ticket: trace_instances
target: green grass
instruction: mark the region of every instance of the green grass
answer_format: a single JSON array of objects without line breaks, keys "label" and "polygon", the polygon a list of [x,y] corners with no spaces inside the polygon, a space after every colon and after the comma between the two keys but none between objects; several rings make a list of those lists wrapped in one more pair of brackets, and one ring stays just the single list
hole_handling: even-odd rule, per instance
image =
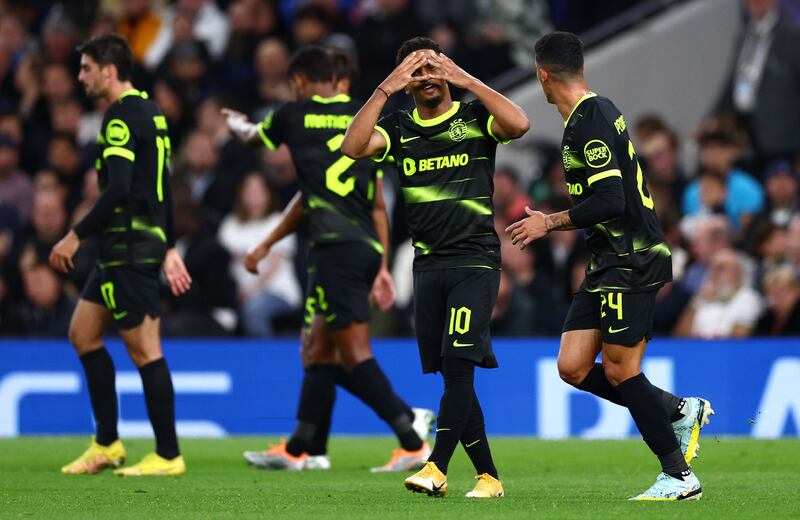
[{"label": "green grass", "polygon": [[[395,442],[390,438],[332,438],[330,449],[333,470],[325,472],[283,473],[262,471],[245,465],[240,452],[265,446],[264,439],[184,440],[181,445],[188,464],[188,474],[180,478],[120,479],[108,472],[95,476],[61,476],[58,468],[82,451],[87,439],[69,438],[32,438],[0,440],[0,518],[135,518],[145,520],[160,518],[311,518],[451,518],[565,518],[610,519],[619,517],[684,519],[779,518],[800,518],[800,442],[796,440],[767,441],[703,438],[701,457],[694,465],[705,492],[701,501],[677,503],[630,503],[624,499],[652,485],[659,468],[641,441],[543,441],[513,438],[492,438],[495,457],[508,496],[497,500],[470,501],[462,497],[472,486],[472,469],[462,451],[457,452],[449,471],[449,495],[439,500],[404,490],[401,474],[370,475],[368,467],[385,462]],[[126,441],[130,461],[136,461],[153,447],[150,440]]]}]

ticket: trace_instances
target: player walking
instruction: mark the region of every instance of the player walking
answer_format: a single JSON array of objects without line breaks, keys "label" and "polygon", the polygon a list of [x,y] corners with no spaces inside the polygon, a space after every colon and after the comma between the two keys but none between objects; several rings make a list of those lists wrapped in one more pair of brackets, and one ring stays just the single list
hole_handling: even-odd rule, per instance
[{"label": "player walking", "polygon": [[116,35],[104,35],[89,40],[80,46],[81,66],[78,78],[90,98],[103,98],[109,102],[98,138],[97,168],[102,192],[92,210],[52,250],[49,261],[55,270],[65,272],[74,267],[72,259],[84,237],[99,236],[102,241],[101,251],[73,314],[69,335],[84,368],[96,426],[96,434],[89,447],[79,458],[61,469],[64,474],[91,474],[124,464],[126,454],[117,432],[118,415],[114,365],[102,341],[102,334],[115,322],[131,358],[141,375],[148,414],[156,437],[156,452],[148,455],[138,464],[114,471],[119,476],[178,475],[185,473],[185,463],[179,451],[175,427],[174,391],[169,370],[161,348],[159,323],[160,319],[159,272],[162,268],[173,293],[179,295],[189,290],[191,280],[179,255],[174,248],[173,214],[169,167],[170,144],[165,117],[145,93],[134,89],[130,81],[133,59],[127,41]]},{"label": "player walking", "polygon": [[[561,378],[572,385],[628,408],[645,442],[661,462],[662,472],[652,487],[632,500],[672,500],[699,499],[702,494],[700,483],[688,465],[696,455],[700,430],[713,412],[708,401],[697,398],[681,399],[652,385],[641,371],[641,361],[652,334],[653,310],[658,289],[672,279],[671,254],[662,233],[624,117],[610,100],[591,92],[583,77],[583,47],[577,36],[564,32],[554,32],[542,37],[535,46],[537,75],[549,103],[555,104],[565,122],[562,155],[568,190],[576,205],[570,210],[548,215],[526,208],[529,216],[507,228],[513,242],[522,248],[553,231],[584,228],[592,255],[583,284],[574,297],[563,328],[558,363]],[[596,356],[602,352],[602,364],[595,364]]]},{"label": "player walking", "polygon": [[373,471],[406,471],[418,468],[431,452],[425,440],[433,419],[432,411],[417,409],[413,411],[397,395],[372,354],[369,341],[369,298],[371,292],[381,307],[388,308],[394,301],[394,287],[387,267],[388,225],[382,195],[381,179],[368,161],[355,161],[342,155],[340,149],[344,133],[358,107],[347,94],[337,93],[332,60],[328,52],[320,47],[308,47],[297,52],[290,62],[289,74],[301,101],[286,104],[258,125],[248,122],[243,114],[226,109],[229,127],[246,142],[261,142],[272,151],[283,142],[289,146],[297,170],[300,190],[285,212],[282,223],[246,257],[247,268],[253,273],[275,243],[300,227],[305,215],[312,244],[309,256],[310,263],[303,346],[305,372],[298,411],[298,423],[289,441],[264,452],[246,452],[245,457],[252,463],[272,469],[325,469],[329,467],[325,447],[337,382],[352,392],[369,406],[393,429],[401,445],[389,462]]},{"label": "player walking", "polygon": [[[436,496],[447,492],[447,466],[460,440],[475,467],[479,480],[467,497],[498,497],[504,494],[486,437],[483,414],[474,387],[474,367],[495,368],[498,364],[491,347],[489,323],[499,284],[500,244],[494,229],[492,200],[494,165],[497,143],[522,136],[530,125],[521,108],[464,71],[442,53],[438,44],[431,39],[418,37],[405,42],[397,54],[397,68],[379,85],[349,127],[341,149],[352,158],[375,157],[382,161],[390,157],[396,162],[409,225],[415,249],[414,272],[415,325],[423,373],[442,372],[445,386],[437,420],[436,444],[424,469],[405,480],[406,488]],[[413,97],[416,109],[396,111],[377,121],[388,97],[402,90]],[[472,92],[478,100],[465,104],[452,100],[448,83]]]}]

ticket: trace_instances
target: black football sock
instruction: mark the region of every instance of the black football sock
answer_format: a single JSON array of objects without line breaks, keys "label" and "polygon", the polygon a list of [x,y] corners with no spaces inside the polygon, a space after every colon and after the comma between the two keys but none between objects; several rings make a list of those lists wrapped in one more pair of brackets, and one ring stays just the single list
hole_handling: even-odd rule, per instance
[{"label": "black football sock", "polygon": [[[602,364],[596,363],[582,382],[576,387],[621,406],[625,405],[615,389],[608,380],[603,369]],[[670,414],[670,421],[674,422],[680,419],[684,416],[683,409],[684,400],[658,387],[651,385],[654,390],[663,404],[664,409]]]},{"label": "black football sock", "polygon": [[616,388],[619,395],[626,404],[645,442],[651,450],[660,460],[662,467],[662,471],[678,478],[682,478],[682,474],[689,469],[680,451],[680,447],[669,422],[669,417],[664,408],[660,397],[643,373],[641,373],[620,383]]},{"label": "black football sock", "polygon": [[[358,395],[359,389],[353,386],[351,374],[341,365],[337,365],[336,380],[336,384],[340,386],[351,394],[363,401],[365,400]],[[405,409],[407,415],[412,422],[415,417],[412,409],[397,395],[397,398]]]},{"label": "black football sock", "polygon": [[309,453],[314,447],[314,439],[318,437],[318,433],[323,426],[326,415],[330,414],[335,398],[335,382],[336,366],[332,364],[311,364],[305,370],[297,416],[298,423],[287,444],[287,451],[294,456],[298,456],[304,453]]},{"label": "black football sock", "polygon": [[611,384],[606,377],[602,364],[596,362],[582,382],[576,388],[593,394],[601,398],[622,406],[626,406],[619,396],[616,390]]},{"label": "black football sock", "polygon": [[461,443],[474,466],[478,475],[486,473],[499,480],[498,472],[494,464],[485,430],[484,416],[476,394],[473,392],[473,400],[472,409],[461,437]]},{"label": "black football sock", "polygon": [[156,453],[166,459],[172,459],[180,455],[175,424],[175,395],[170,373],[166,360],[162,357],[139,368],[143,386],[145,400],[149,418],[156,438]]},{"label": "black football sock", "polygon": [[370,358],[356,366],[350,373],[350,382],[357,396],[362,400],[383,420],[390,426],[396,435],[403,449],[411,451],[417,451],[422,447],[423,442],[412,428],[412,421],[407,413],[408,407],[394,392],[389,381],[374,358]]},{"label": "black football sock", "polygon": [[[321,419],[308,446],[308,455],[325,455],[327,452],[327,443],[329,438],[333,411],[335,403],[335,391],[334,394],[334,400],[329,408]],[[336,378],[338,383],[338,365],[336,365],[337,373]]]},{"label": "black football sock", "polygon": [[444,381],[444,392],[441,399],[437,420],[436,437],[436,442],[429,460],[435,462],[440,471],[446,474],[450,460],[461,438],[472,410],[474,391],[474,363],[468,360],[458,358],[444,357],[442,361],[442,373]]},{"label": "black football sock", "polygon": [[115,368],[113,361],[105,347],[94,350],[79,357],[84,369],[96,426],[95,440],[99,445],[107,446],[118,439],[117,423],[118,419],[118,404],[115,383]]}]

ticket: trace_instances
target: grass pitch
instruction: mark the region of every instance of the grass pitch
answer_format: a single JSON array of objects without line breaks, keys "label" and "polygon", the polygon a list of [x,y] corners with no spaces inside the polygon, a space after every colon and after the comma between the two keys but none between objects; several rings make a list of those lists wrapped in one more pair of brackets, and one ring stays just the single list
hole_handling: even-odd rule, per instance
[{"label": "grass pitch", "polygon": [[[246,466],[240,452],[265,446],[265,439],[184,440],[181,445],[189,468],[185,477],[122,479],[107,472],[94,476],[60,476],[59,468],[86,448],[87,438],[31,438],[0,440],[0,518],[132,518],[150,520],[160,518],[414,518],[534,518],[607,519],[625,517],[640,519],[800,518],[800,440],[763,441],[708,437],[701,439],[702,457],[693,465],[703,485],[704,495],[700,501],[673,503],[631,503],[624,500],[652,485],[659,467],[641,441],[544,441],[514,438],[490,439],[507,497],[491,500],[467,500],[462,495],[473,487],[472,468],[462,450],[456,453],[449,471],[449,494],[440,500],[404,490],[401,474],[370,474],[368,468],[387,461],[395,442],[383,437],[333,438],[330,444],[332,471],[274,473]],[[130,462],[135,462],[152,448],[152,440],[133,440],[125,442]]]}]

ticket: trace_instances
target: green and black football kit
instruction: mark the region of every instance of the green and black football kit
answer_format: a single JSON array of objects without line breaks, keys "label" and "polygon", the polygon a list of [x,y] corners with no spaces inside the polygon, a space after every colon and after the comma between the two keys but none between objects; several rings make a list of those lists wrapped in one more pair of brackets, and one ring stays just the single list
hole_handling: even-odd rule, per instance
[{"label": "green and black football kit", "polygon": [[386,138],[387,148],[379,161],[390,160],[396,162],[409,228],[415,249],[414,270],[414,294],[416,331],[424,373],[440,371],[443,357],[450,356],[468,359],[483,367],[490,368],[499,366],[492,350],[489,329],[491,312],[497,297],[500,274],[500,243],[494,228],[492,197],[496,147],[498,142],[491,129],[494,118],[479,100],[463,104],[456,101],[446,113],[429,120],[422,120],[416,111],[397,111],[382,118],[375,128]]},{"label": "green and black football kit", "polygon": [[115,323],[122,329],[136,327],[144,320],[145,314],[157,318],[160,314],[159,277],[166,250],[174,246],[173,213],[169,166],[171,148],[166,118],[144,92],[128,90],[106,110],[98,138],[98,156],[96,163],[101,194],[94,207],[74,229],[80,239],[94,234],[102,237],[100,254],[83,291],[82,298],[106,306],[112,313]]},{"label": "green and black football kit", "polygon": [[633,144],[629,136],[625,119],[609,99],[589,93],[580,100],[566,121],[562,145],[562,156],[568,190],[576,206],[569,211],[574,226],[585,229],[587,243],[592,253],[584,281],[574,299],[565,322],[564,330],[601,329],[604,342],[625,345],[636,345],[642,338],[651,339],[653,310],[657,290],[672,279],[671,254],[659,224]]},{"label": "green and black football kit", "polygon": [[315,313],[323,315],[330,329],[345,328],[352,323],[369,321],[369,292],[380,265],[383,249],[376,232],[372,214],[377,179],[381,174],[369,160],[353,160],[343,155],[340,150],[346,130],[361,105],[348,96],[339,95],[329,98],[315,96],[307,100],[285,104],[258,125],[258,132],[267,148],[273,150],[284,142],[289,147],[297,172],[311,244],[306,307],[306,325],[310,326]]}]

